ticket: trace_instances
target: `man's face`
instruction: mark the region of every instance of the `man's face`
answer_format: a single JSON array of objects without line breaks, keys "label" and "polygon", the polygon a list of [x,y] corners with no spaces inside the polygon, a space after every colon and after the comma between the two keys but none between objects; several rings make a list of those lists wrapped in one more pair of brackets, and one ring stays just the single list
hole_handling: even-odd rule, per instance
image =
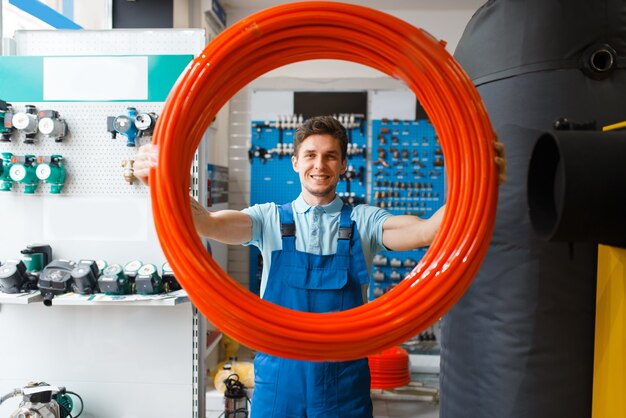
[{"label": "man's face", "polygon": [[346,170],[346,161],[342,160],[340,144],[338,140],[327,134],[319,135],[315,134],[308,137],[301,143],[297,155],[292,156],[292,162],[294,170],[299,173],[300,180],[305,199],[310,204],[325,204],[330,202],[334,198],[336,186],[339,180],[339,176]]}]

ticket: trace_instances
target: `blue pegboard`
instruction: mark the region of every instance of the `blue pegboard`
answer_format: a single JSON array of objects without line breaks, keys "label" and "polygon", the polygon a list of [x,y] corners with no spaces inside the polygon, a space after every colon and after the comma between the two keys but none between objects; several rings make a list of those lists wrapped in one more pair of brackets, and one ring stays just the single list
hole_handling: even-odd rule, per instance
[{"label": "blue pegboard", "polygon": [[[433,126],[428,120],[408,121],[372,120],[372,144],[371,151],[372,169],[370,175],[371,204],[384,208],[395,215],[408,214],[428,218],[445,203],[445,176],[442,151]],[[403,252],[387,251],[379,253],[375,259],[370,279],[369,299],[372,300],[391,289],[405,277],[422,258],[427,249],[422,248]]]}]

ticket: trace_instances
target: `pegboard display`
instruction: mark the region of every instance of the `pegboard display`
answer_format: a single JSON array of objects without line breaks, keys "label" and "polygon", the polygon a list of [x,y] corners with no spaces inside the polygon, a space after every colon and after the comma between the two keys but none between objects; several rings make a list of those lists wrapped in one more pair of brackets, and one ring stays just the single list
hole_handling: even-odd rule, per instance
[{"label": "pegboard display", "polygon": [[[134,132],[134,128],[120,118],[111,122],[110,117],[126,116],[133,121],[127,107],[134,107],[139,112],[160,115],[169,89],[191,59],[205,49],[204,31],[192,29],[163,30],[69,31],[18,31],[15,36],[15,50],[19,56],[3,57],[1,99],[11,103],[14,116],[30,105],[39,110],[55,110],[67,125],[67,133],[60,142],[37,131],[32,144],[26,143],[22,132],[12,132],[9,142],[0,142],[0,153],[41,156],[61,155],[66,175],[60,194],[50,194],[50,184],[39,183],[34,194],[27,194],[23,184],[13,183],[10,191],[0,192],[0,201],[5,209],[4,234],[12,238],[0,240],[0,261],[22,258],[21,250],[33,243],[50,244],[53,258],[70,260],[93,259],[126,265],[131,259],[156,264],[158,271],[165,260],[154,226],[148,188],[134,180],[129,184],[129,165],[122,167],[122,161],[134,160],[139,146],[151,141],[150,134],[137,138],[135,147],[127,146],[127,137],[118,133],[115,140],[110,132],[112,124],[120,132]],[[203,416],[204,358],[206,321],[188,304],[166,306],[159,303],[139,306],[133,301],[120,302],[115,294],[98,306],[95,299],[76,301],[68,295],[54,298],[50,308],[37,303],[21,307],[2,300],[0,320],[7,341],[13,341],[24,333],[23,323],[39,323],[44,346],[63,346],[64,357],[73,361],[49,362],[14,344],[0,344],[0,348],[7,354],[5,361],[0,360],[0,388],[20,387],[34,377],[48,376],[51,381],[71,388],[85,398],[85,412],[90,416],[113,417],[128,416]],[[146,65],[127,68],[123,78],[100,71],[85,71],[65,84],[56,82],[67,80],[62,65],[80,61],[85,65],[102,60],[117,62],[127,58],[137,58]],[[151,386],[150,395],[172,399],[171,405],[153,404],[144,391],[133,388]],[[103,97],[81,86],[90,83],[95,86],[116,86]],[[115,408],[106,403],[120,392],[132,394]],[[146,88],[144,94],[124,91],[122,81]],[[143,359],[124,360],[123,351],[147,353]],[[34,359],[27,364],[9,360],[24,353]],[[153,366],[169,355],[173,359],[166,369]],[[197,184],[206,184],[205,170],[196,170]],[[73,324],[62,333],[52,332],[59,324]],[[202,154],[195,166],[206,167],[206,155]],[[0,415],[7,415],[10,404],[2,404]],[[156,291],[146,280],[144,294]],[[112,370],[109,356],[121,366]],[[71,365],[90,364],[88,369]],[[105,360],[93,363],[93,357]],[[92,347],[85,352],[84,343]]]},{"label": "pegboard display", "polygon": [[[251,205],[269,202],[280,204],[292,201],[300,194],[301,188],[298,175],[293,169],[291,159],[293,152],[293,139],[298,117],[287,117],[276,121],[253,121],[251,129],[251,147],[249,151],[249,158],[251,166],[251,192],[250,201]],[[349,140],[347,154],[347,170],[338,183],[337,194],[345,201],[355,205],[366,202],[367,134],[366,122],[362,116],[346,115],[339,115],[338,118],[346,128]],[[250,290],[258,293],[262,268],[262,263],[259,251],[255,248],[250,248]],[[301,117],[299,123],[303,122]]]},{"label": "pegboard display", "polygon": [[[428,120],[408,121],[382,119],[372,121],[372,133],[370,191],[371,204],[386,209],[394,215],[409,214],[427,219],[445,203],[445,178],[443,153],[433,126]],[[388,291],[401,281],[410,272],[423,256],[427,249],[422,248],[404,252],[386,251],[377,254],[374,260],[370,280],[369,298],[372,300]]]},{"label": "pegboard display", "polygon": [[[128,147],[124,136],[119,135],[113,140],[107,129],[107,116],[116,116],[125,114],[128,106],[136,107],[139,112],[153,112],[159,115],[163,106],[163,102],[144,102],[138,103],[114,102],[86,103],[40,102],[38,103],[11,103],[16,112],[23,111],[26,105],[34,105],[39,110],[51,109],[57,111],[67,124],[67,135],[59,142],[40,133],[35,136],[33,144],[24,143],[24,135],[17,132],[13,133],[10,142],[0,142],[0,152],[7,152],[21,156],[25,155],[46,156],[57,154],[63,156],[66,178],[61,194],[74,197],[103,196],[116,197],[135,196],[148,197],[148,188],[140,186],[136,180],[131,185],[124,179],[123,160],[132,160],[137,152],[138,146],[150,142],[151,136],[137,138],[137,147]],[[40,182],[34,195],[49,195],[49,186]],[[22,194],[24,186],[15,182],[10,193]]]}]

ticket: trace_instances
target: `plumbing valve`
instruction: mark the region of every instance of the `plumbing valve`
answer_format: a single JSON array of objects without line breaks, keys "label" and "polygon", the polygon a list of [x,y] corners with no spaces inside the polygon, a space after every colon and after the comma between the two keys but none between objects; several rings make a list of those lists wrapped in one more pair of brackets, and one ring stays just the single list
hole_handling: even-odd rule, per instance
[{"label": "plumbing valve", "polygon": [[138,129],[135,123],[135,120],[137,116],[137,111],[135,107],[127,107],[127,115],[111,116],[107,117],[107,130],[110,132],[113,139],[117,138],[117,133],[127,137],[127,146],[132,147],[136,146],[135,140],[138,135]]},{"label": "plumbing valve", "polygon": [[123,175],[126,182],[130,185],[132,185],[134,180],[135,180],[133,165],[134,165],[134,160],[130,159],[132,160],[122,160],[121,165],[123,168]]},{"label": "plumbing valve", "polygon": [[136,116],[134,123],[138,131],[138,137],[146,136],[151,135],[155,127],[158,116],[155,113],[151,112],[149,113],[141,113]]},{"label": "plumbing valve", "polygon": [[36,174],[38,179],[50,185],[50,194],[59,194],[65,183],[66,171],[63,162],[63,157],[57,154],[49,156],[41,156],[37,158],[38,164],[36,170]]},{"label": "plumbing valve", "polygon": [[67,133],[67,125],[64,119],[62,119],[57,111],[51,110],[43,110],[39,112],[38,130],[47,138],[53,138],[57,142],[61,142]]},{"label": "plumbing valve", "polygon": [[10,191],[13,185],[13,181],[10,176],[10,172],[12,165],[12,153],[6,152],[0,153],[0,191]]},{"label": "plumbing valve", "polygon": [[34,155],[14,156],[11,159],[12,165],[9,172],[10,176],[13,181],[23,183],[24,185],[24,194],[33,194],[38,186],[39,180],[36,174],[36,158]]},{"label": "plumbing valve", "polygon": [[4,101],[0,100],[0,142],[10,142],[12,135],[15,129],[12,122],[13,114],[13,109],[11,104]]},{"label": "plumbing valve", "polygon": [[26,144],[33,144],[38,130],[38,115],[36,107],[33,105],[25,105],[26,111],[14,113],[12,117],[12,124],[17,131],[23,133],[25,137],[24,142]]}]

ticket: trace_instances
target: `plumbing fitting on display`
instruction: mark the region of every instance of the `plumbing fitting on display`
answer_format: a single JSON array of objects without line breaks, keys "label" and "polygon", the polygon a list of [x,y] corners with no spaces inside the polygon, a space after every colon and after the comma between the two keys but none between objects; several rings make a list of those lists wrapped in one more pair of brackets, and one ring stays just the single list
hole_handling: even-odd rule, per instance
[{"label": "plumbing fitting on display", "polygon": [[135,107],[127,107],[127,115],[111,116],[107,117],[107,129],[111,134],[112,138],[115,139],[118,133],[126,137],[127,139],[127,146],[132,147],[136,146],[135,141],[139,131],[135,123],[137,115],[137,111]]},{"label": "plumbing fitting on display", "polygon": [[[470,79],[445,49],[444,45],[425,32],[395,17],[364,7],[333,2],[303,2],[285,4],[259,12],[239,21],[221,33],[190,64],[169,95],[152,139],[160,147],[158,168],[150,176],[151,199],[156,228],[163,250],[177,277],[192,301],[213,324],[242,343],[269,354],[308,360],[341,360],[361,358],[407,340],[437,321],[465,292],[478,269],[487,250],[494,224],[497,198],[497,170],[494,161],[494,133],[482,102]],[[411,273],[392,290],[372,302],[347,311],[319,314],[295,311],[262,300],[233,281],[207,253],[195,230],[189,208],[189,171],[195,150],[208,126],[222,106],[238,91],[259,76],[283,65],[311,59],[335,59],[351,61],[371,67],[403,81],[413,90],[432,122],[445,152],[448,181],[447,207],[440,230],[429,250]]]},{"label": "plumbing fitting on display", "polygon": [[13,155],[11,159],[12,165],[9,172],[11,180],[24,184],[24,194],[34,194],[38,186],[39,180],[36,173],[36,164],[37,158],[33,155],[17,156]]},{"label": "plumbing fitting on display", "polygon": [[131,293],[131,283],[128,277],[124,273],[123,268],[118,264],[112,264],[104,269],[98,280],[98,286],[101,292],[105,293],[107,295],[123,295]]},{"label": "plumbing fitting on display", "polygon": [[61,142],[66,135],[67,131],[67,126],[65,120],[60,117],[58,112],[53,110],[43,110],[39,112],[38,130],[47,138],[53,138],[57,142]]},{"label": "plumbing fitting on display", "polygon": [[13,185],[13,181],[10,175],[10,171],[13,164],[12,159],[13,155],[8,152],[4,152],[0,154],[0,191],[10,191]]},{"label": "plumbing fitting on display", "polygon": [[162,280],[158,273],[155,264],[144,264],[138,271],[135,279],[136,293],[145,295],[161,293],[163,291]]},{"label": "plumbing fitting on display", "polygon": [[4,101],[0,100],[0,142],[10,142],[12,135],[15,129],[12,123],[13,113],[13,109],[11,104]]},{"label": "plumbing fitting on display", "polygon": [[52,306],[52,299],[57,295],[67,293],[72,291],[72,272],[77,265],[74,261],[58,259],[51,262],[44,268],[39,277],[38,286],[43,298],[43,304],[46,306]]},{"label": "plumbing fitting on display", "polygon": [[59,194],[64,186],[66,175],[65,168],[63,162],[63,156],[55,154],[50,156],[41,156],[37,158],[36,176],[39,180],[43,181],[47,184],[50,184],[50,194]]},{"label": "plumbing fitting on display", "polygon": [[44,244],[31,244],[19,252],[22,254],[22,260],[26,268],[26,273],[28,280],[24,285],[24,290],[36,290],[39,276],[41,272],[48,264],[52,259],[52,250],[50,245]]},{"label": "plumbing fitting on display", "polygon": [[[83,399],[76,393],[68,390],[64,387],[60,387],[52,386],[44,382],[32,382],[24,387],[15,389],[11,392],[0,397],[0,404],[14,397],[22,395],[22,399],[17,410],[10,415],[10,418],[77,418],[81,416],[84,408]],[[80,400],[80,409],[78,413],[74,412],[74,402],[72,396]]]},{"label": "plumbing fitting on display", "polygon": [[151,112],[149,113],[141,113],[137,115],[134,121],[135,126],[138,130],[138,135],[139,137],[151,135],[153,131],[156,124],[157,119],[157,115]]},{"label": "plumbing fitting on display", "polygon": [[123,175],[126,182],[131,186],[136,179],[134,175],[134,160],[130,159],[131,160],[122,160],[121,165],[123,169]]},{"label": "plumbing fitting on display", "polygon": [[71,274],[72,279],[71,286],[74,293],[85,295],[94,294],[97,290],[97,278],[100,271],[95,260],[81,260],[72,271]]},{"label": "plumbing fitting on display", "polygon": [[28,280],[26,272],[26,267],[22,260],[7,260],[4,264],[0,265],[0,292],[12,294],[23,292],[23,286]]},{"label": "plumbing fitting on display", "polygon": [[24,135],[24,144],[33,144],[38,130],[38,116],[36,107],[33,105],[25,105],[25,112],[18,112],[13,114],[12,119],[12,124],[15,129]]},{"label": "plumbing fitting on display", "polygon": [[161,275],[165,292],[167,293],[181,289],[180,285],[176,279],[173,271],[169,263],[165,262],[162,266],[161,271]]}]

